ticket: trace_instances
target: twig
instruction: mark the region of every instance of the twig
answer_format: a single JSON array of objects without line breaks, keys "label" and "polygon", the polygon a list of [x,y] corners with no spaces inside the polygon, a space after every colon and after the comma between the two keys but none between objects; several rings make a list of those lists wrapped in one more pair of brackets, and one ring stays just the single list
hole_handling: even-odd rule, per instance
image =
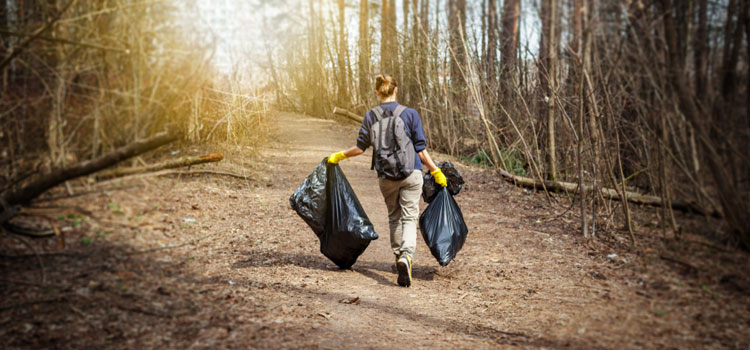
[{"label": "twig", "polygon": [[236,178],[244,180],[250,180],[249,176],[236,173],[228,171],[200,169],[195,170],[181,171],[175,171],[174,174],[187,175],[201,174],[218,175],[227,176]]}]

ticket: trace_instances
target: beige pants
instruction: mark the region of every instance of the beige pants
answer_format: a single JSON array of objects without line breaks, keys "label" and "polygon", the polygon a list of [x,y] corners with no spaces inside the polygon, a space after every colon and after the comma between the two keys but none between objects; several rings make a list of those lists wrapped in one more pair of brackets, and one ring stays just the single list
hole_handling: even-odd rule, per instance
[{"label": "beige pants", "polygon": [[396,256],[406,254],[414,258],[415,248],[416,248],[417,224],[419,213],[419,201],[422,191],[423,179],[421,170],[415,170],[411,175],[404,179],[396,181],[385,179],[379,179],[379,183],[380,189],[384,197],[388,212],[389,218],[390,239],[393,252]]}]

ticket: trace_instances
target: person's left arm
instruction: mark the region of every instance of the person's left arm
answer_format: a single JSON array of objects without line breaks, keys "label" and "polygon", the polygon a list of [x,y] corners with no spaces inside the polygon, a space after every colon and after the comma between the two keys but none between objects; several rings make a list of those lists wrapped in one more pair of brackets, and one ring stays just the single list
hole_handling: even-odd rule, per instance
[{"label": "person's left arm", "polygon": [[410,128],[412,132],[411,138],[418,156],[422,162],[428,169],[433,176],[436,183],[444,187],[447,186],[447,179],[439,167],[437,167],[426,149],[426,140],[420,116],[416,111],[413,111],[413,115],[411,117],[411,123]]}]

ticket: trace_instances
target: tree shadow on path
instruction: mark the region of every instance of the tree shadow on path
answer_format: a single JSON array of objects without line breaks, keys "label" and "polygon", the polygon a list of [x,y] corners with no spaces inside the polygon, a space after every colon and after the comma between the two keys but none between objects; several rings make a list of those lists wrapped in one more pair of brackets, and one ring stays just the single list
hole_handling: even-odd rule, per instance
[{"label": "tree shadow on path", "polygon": [[[233,263],[232,268],[237,269],[255,267],[266,267],[292,265],[314,270],[325,271],[346,271],[339,268],[322,255],[314,255],[302,253],[286,252],[271,250],[247,250],[240,253],[245,257]],[[394,274],[395,270],[392,263],[377,261],[360,260],[350,269],[383,285],[392,286],[397,286],[395,277],[388,278],[376,272],[377,271],[388,274]],[[437,270],[435,267],[427,266],[421,266],[413,268],[413,277],[416,280],[427,281],[432,281]]]}]

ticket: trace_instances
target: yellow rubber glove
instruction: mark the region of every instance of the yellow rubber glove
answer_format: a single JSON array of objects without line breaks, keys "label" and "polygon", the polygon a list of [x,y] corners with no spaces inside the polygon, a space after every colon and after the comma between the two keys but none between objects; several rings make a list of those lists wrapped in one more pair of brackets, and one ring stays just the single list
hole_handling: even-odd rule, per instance
[{"label": "yellow rubber glove", "polygon": [[337,152],[332,154],[328,157],[328,163],[333,164],[338,164],[341,160],[348,159],[348,158],[344,153],[342,150],[341,152]]},{"label": "yellow rubber glove", "polygon": [[434,177],[435,182],[443,187],[447,187],[447,180],[440,168],[436,168],[438,169],[429,173]]}]

